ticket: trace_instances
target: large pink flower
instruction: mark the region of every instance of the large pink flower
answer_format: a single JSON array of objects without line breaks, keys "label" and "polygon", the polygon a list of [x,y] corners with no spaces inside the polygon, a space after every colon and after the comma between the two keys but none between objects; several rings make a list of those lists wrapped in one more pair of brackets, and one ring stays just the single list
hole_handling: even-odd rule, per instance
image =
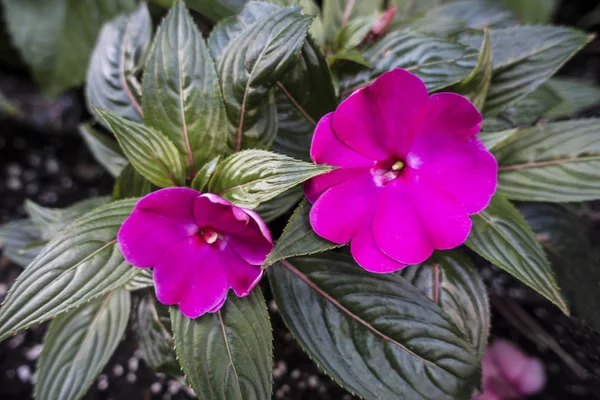
[{"label": "large pink flower", "polygon": [[154,267],[153,276],[157,298],[163,303],[169,305],[178,304],[182,313],[188,317],[195,318],[205,313],[218,311],[224,303],[231,287],[238,297],[247,296],[262,276],[261,264],[273,247],[270,232],[260,217],[253,211],[237,207],[214,194],[202,194],[189,188],[168,188],[151,193],[140,200],[119,231],[117,239],[125,259],[135,267],[144,268]]},{"label": "large pink flower", "polygon": [[521,399],[525,396],[532,395],[540,391],[546,382],[545,370],[540,360],[528,356],[511,342],[504,340],[497,340],[489,345],[482,361],[482,393],[473,397],[473,400],[512,400]]},{"label": "large pink flower", "polygon": [[440,93],[429,96],[424,83],[416,76],[402,69],[396,69],[384,74],[371,85],[356,92],[340,104],[336,111],[324,116],[316,128],[311,147],[311,158],[316,163],[333,165],[341,168],[312,179],[305,186],[306,197],[313,203],[309,220],[317,234],[340,245],[350,241],[351,253],[360,265],[369,271],[381,273],[394,271],[408,264],[421,263],[429,257],[434,249],[450,249],[464,243],[471,229],[469,214],[477,213],[487,206],[497,185],[497,162],[475,136],[479,132],[482,116],[465,97],[452,93]]}]

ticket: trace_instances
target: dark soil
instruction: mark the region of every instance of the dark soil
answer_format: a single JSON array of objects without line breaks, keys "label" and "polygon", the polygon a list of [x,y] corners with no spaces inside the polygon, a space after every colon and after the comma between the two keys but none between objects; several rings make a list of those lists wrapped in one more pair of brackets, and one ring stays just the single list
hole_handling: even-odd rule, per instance
[{"label": "dark soil", "polygon": [[[0,118],[0,223],[24,217],[23,202],[27,197],[45,206],[63,207],[88,197],[109,194],[113,180],[94,160],[77,133],[76,125],[88,117],[80,91],[72,91],[55,100],[44,100],[20,70],[4,66],[0,68],[0,89],[25,112],[18,118]],[[576,317],[569,319],[556,308],[516,282],[506,274],[492,267],[484,267],[482,272],[498,307],[494,307],[492,337],[508,338],[543,360],[549,376],[548,383],[543,393],[535,398],[542,400],[569,400],[600,399],[600,335],[582,325]],[[181,382],[151,371],[140,358],[133,332],[129,332],[85,399],[135,400],[140,399],[191,399],[194,394]],[[294,400],[349,400],[353,398],[321,372],[295,342],[283,323],[263,281],[273,325],[275,361],[274,366],[274,398]],[[0,343],[0,400],[24,400],[32,398],[32,382],[46,326],[40,325]],[[596,40],[564,68],[563,73],[580,77],[600,84],[600,41]],[[540,325],[540,330],[556,340],[559,350],[548,348],[541,339],[531,340],[531,330],[509,322],[504,313],[511,315],[522,310]],[[558,23],[575,26],[594,6],[593,2],[564,0],[557,17]],[[0,301],[3,297],[22,269],[0,256]],[[600,19],[585,28],[599,32]],[[600,242],[598,226],[593,227],[595,242]],[[585,115],[600,115],[600,107]]]}]

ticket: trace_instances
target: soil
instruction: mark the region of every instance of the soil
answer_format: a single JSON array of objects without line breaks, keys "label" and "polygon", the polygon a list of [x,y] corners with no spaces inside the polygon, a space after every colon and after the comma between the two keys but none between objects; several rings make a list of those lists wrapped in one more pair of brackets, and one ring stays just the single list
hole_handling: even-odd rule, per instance
[{"label": "soil", "polygon": [[[23,201],[28,198],[48,207],[63,207],[86,198],[110,193],[113,180],[94,160],[77,133],[77,124],[89,117],[85,109],[81,91],[71,91],[54,100],[43,99],[21,67],[13,65],[0,65],[0,89],[23,110],[23,115],[16,117],[0,117],[0,223],[24,217]],[[484,265],[482,272],[496,305],[493,309],[492,336],[511,339],[531,354],[543,359],[549,378],[545,391],[534,398],[542,400],[569,400],[600,399],[600,335],[582,324],[575,316],[569,319],[556,308],[496,268]],[[153,372],[141,361],[133,332],[128,332],[107,366],[92,387],[85,399],[143,400],[152,399],[193,399],[193,393],[181,382]],[[274,341],[274,399],[303,400],[349,400],[354,398],[324,375],[294,341],[277,312],[267,287],[263,282],[273,325]],[[32,382],[46,326],[41,324],[0,343],[0,400],[24,400],[32,398]],[[600,40],[597,39],[563,69],[562,73],[580,77],[600,85]],[[564,0],[556,18],[560,24],[575,25],[593,9],[593,2]],[[529,338],[531,330],[510,322],[505,316],[518,314],[522,310],[541,327],[542,337],[554,337],[559,349],[547,347],[543,340]],[[0,301],[3,297],[22,269],[0,255]],[[599,227],[595,224],[590,231],[595,242],[600,242]],[[599,17],[597,23],[588,23],[587,30],[598,32],[600,23]],[[600,107],[586,112],[586,116],[600,116]]]}]

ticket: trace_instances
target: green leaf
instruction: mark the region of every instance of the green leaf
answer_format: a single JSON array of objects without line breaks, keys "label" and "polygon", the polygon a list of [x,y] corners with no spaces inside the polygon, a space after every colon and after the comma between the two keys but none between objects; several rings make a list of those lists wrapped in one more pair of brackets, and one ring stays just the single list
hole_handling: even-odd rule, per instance
[{"label": "green leaf", "polygon": [[372,69],[362,69],[355,74],[343,76],[341,82],[342,94],[347,97],[357,89],[371,83],[383,73],[396,68],[403,68],[419,76],[424,82],[430,92],[439,90],[462,81],[473,71],[477,63],[480,46],[473,48],[460,43],[420,33],[407,31],[396,31],[390,33],[363,52],[364,58],[372,65]]},{"label": "green leaf", "polygon": [[215,313],[210,313],[196,319],[190,319],[182,315],[177,308],[170,308],[171,321],[177,356],[187,380],[199,398],[206,400],[227,400],[270,399],[272,388],[272,371],[273,363],[272,330],[264,299],[259,288],[255,288],[248,297],[239,298],[234,295],[229,296],[222,309]]},{"label": "green leaf", "polygon": [[0,341],[31,326],[53,318],[60,314],[82,305],[121,286],[130,280],[139,271],[125,262],[116,242],[117,233],[121,225],[131,212],[136,202],[136,199],[113,202],[100,207],[84,215],[71,224],[46,246],[40,255],[24,270],[10,290],[0,310]]},{"label": "green leaf", "polygon": [[421,0],[417,1],[411,0],[391,0],[389,3],[391,7],[396,7],[398,10],[396,15],[398,19],[404,20],[410,18],[415,15],[423,13],[433,8],[442,4],[443,0]]},{"label": "green leaf", "polygon": [[301,15],[299,7],[274,8],[268,4],[258,7],[256,3],[248,3],[238,21],[228,20],[213,31],[210,41],[211,52],[217,61],[217,69],[221,82],[229,124],[229,148],[236,151],[246,148],[270,146],[277,131],[277,112],[271,97],[271,90],[290,68],[296,63],[311,21],[311,17]]},{"label": "green leaf", "polygon": [[266,268],[281,260],[295,256],[308,255],[323,252],[340,246],[340,245],[329,241],[317,235],[312,228],[310,224],[309,217],[311,206],[307,200],[303,200],[298,206],[283,231],[274,248],[263,263],[262,268]]},{"label": "green leaf", "polygon": [[401,276],[409,282],[435,303],[438,304],[467,337],[470,343],[477,351],[478,359],[482,358],[486,349],[490,326],[490,310],[485,286],[476,268],[468,257],[464,256],[460,251],[436,251],[431,259],[420,265],[407,266],[396,273]]},{"label": "green leaf", "polygon": [[127,164],[117,179],[114,186],[112,196],[116,200],[117,200],[135,197],[142,197],[152,192],[153,190],[152,184],[141,175],[131,164]]},{"label": "green leaf", "polygon": [[255,210],[265,222],[269,223],[286,214],[305,196],[301,185],[298,185],[280,194],[274,198],[258,205]]},{"label": "green leaf", "polygon": [[469,99],[479,110],[483,109],[491,82],[493,69],[492,56],[492,50],[490,40],[489,31],[485,29],[484,38],[481,46],[477,63],[472,73],[460,83],[458,87],[458,91]]},{"label": "green leaf", "polygon": [[136,291],[146,289],[154,286],[152,270],[148,269],[140,269],[139,271],[130,281],[125,284],[124,288],[129,291]]},{"label": "green leaf", "polygon": [[359,46],[367,36],[371,29],[377,18],[375,14],[369,16],[356,18],[350,21],[342,27],[336,35],[333,48],[335,52],[347,51],[352,50]]},{"label": "green leaf", "polygon": [[247,0],[186,0],[186,5],[190,8],[204,15],[213,21],[217,21],[234,15],[240,12]]},{"label": "green leaf", "polygon": [[471,232],[466,242],[467,246],[496,266],[506,271],[539,293],[558,306],[563,312],[568,313],[568,307],[561,293],[553,272],[546,257],[531,228],[516,208],[501,194],[497,193],[492,199],[491,203],[484,211],[472,216],[473,224]]},{"label": "green leaf", "polygon": [[33,260],[42,250],[46,243],[42,241],[41,234],[36,224],[28,219],[21,219],[0,225],[0,247],[4,256],[20,266],[25,267],[30,264]]},{"label": "green leaf", "polygon": [[327,57],[328,64],[333,68],[337,64],[342,61],[347,61],[364,67],[371,68],[372,66],[369,61],[367,61],[359,51],[355,50],[350,50],[348,51],[342,50]]},{"label": "green leaf", "polygon": [[142,110],[139,103],[140,91],[140,85],[136,77],[144,63],[152,34],[152,26],[150,16],[146,4],[142,2],[136,11],[129,15],[123,15],[104,25],[92,54],[87,73],[85,94],[88,107],[93,114],[96,108],[105,109],[130,120],[141,121]]},{"label": "green leaf", "polygon": [[211,160],[204,165],[198,172],[194,178],[191,184],[191,188],[202,192],[207,185],[210,179],[214,173],[221,158],[221,156],[217,156]]},{"label": "green leaf", "polygon": [[366,17],[374,15],[382,8],[383,4],[382,0],[358,1],[336,0],[323,0],[323,11],[322,11],[326,42],[332,45],[340,29],[349,22],[361,17]]},{"label": "green leaf", "polygon": [[546,124],[518,131],[511,140],[494,152],[499,163],[498,188],[512,200],[566,202],[591,200],[600,198],[600,119],[587,119]]},{"label": "green leaf", "polygon": [[[509,28],[490,31],[493,57],[494,72],[484,111],[484,116],[495,116],[537,88],[547,80],[568,60],[591,40],[583,31],[569,28],[545,26],[517,26]],[[481,34],[462,39],[463,43],[479,48],[482,40]],[[517,40],[519,45],[515,46]]]},{"label": "green leaf", "polygon": [[83,397],[109,360],[120,342],[128,323],[132,298],[126,290],[118,289],[59,316],[52,322],[44,340],[43,347],[39,360],[35,388],[35,398],[42,400],[65,399],[78,399]]},{"label": "green leaf", "polygon": [[600,317],[597,306],[600,301],[600,270],[598,266],[600,262],[600,254],[594,244],[590,242],[586,227],[581,223],[583,222],[564,207],[556,204],[522,203],[519,208],[527,221],[531,226],[547,253],[557,277],[558,283],[574,311],[586,322],[593,326],[596,330],[600,331]]},{"label": "green leaf", "polygon": [[591,83],[580,80],[569,78],[556,77],[549,80],[546,84],[562,101],[543,115],[549,118],[557,118],[567,116],[594,106],[600,104],[600,87],[596,86]]},{"label": "green leaf", "polygon": [[177,1],[157,31],[153,46],[145,69],[143,83],[143,107],[145,124],[164,134],[173,142],[188,165],[191,175],[195,176],[197,170],[206,162],[215,156],[224,153],[226,149],[227,127],[225,110],[213,59],[202,36],[182,1]]},{"label": "green leaf", "polygon": [[480,139],[487,149],[491,151],[497,149],[495,148],[500,147],[513,138],[518,131],[518,129],[509,129],[500,131],[492,132],[481,132],[476,136]]},{"label": "green leaf", "polygon": [[146,295],[140,299],[137,307],[136,320],[136,331],[142,358],[149,367],[156,371],[168,373],[173,376],[181,375],[180,368],[176,358],[173,343],[173,338],[167,327],[170,327],[170,320],[168,308],[156,303],[153,295]]},{"label": "green leaf", "polygon": [[274,151],[296,158],[309,161],[309,149],[316,124],[324,114],[334,111],[338,104],[327,62],[315,42],[309,36],[303,46],[301,52],[300,62],[278,82],[277,105],[279,128],[273,147]]},{"label": "green leaf", "polygon": [[448,399],[465,400],[471,396],[478,367],[477,351],[469,342],[468,336],[457,326],[446,312],[404,279],[394,274],[371,274],[359,267],[350,257],[330,252],[316,255],[291,259],[269,268],[270,283],[281,315],[296,339],[316,363],[339,384],[365,399]]},{"label": "green leaf", "polygon": [[220,162],[214,174],[209,183],[209,192],[218,194],[222,197],[241,207],[254,208],[261,203],[271,199],[291,188],[311,178],[332,170],[330,166],[314,164],[296,160],[286,156],[262,150],[245,150],[231,156]]},{"label": "green leaf", "polygon": [[509,122],[511,126],[518,127],[516,126],[528,127],[534,124],[544,116],[548,112],[561,103],[561,99],[555,91],[550,88],[548,84],[544,84],[526,96],[522,98],[509,107],[498,116],[501,120]]},{"label": "green leaf", "polygon": [[151,182],[160,187],[177,186],[185,181],[185,168],[175,145],[162,133],[144,125],[125,119],[107,111],[97,109],[98,114],[110,126],[126,156],[137,171]]},{"label": "green leaf", "polygon": [[89,124],[79,124],[79,133],[86,143],[88,148],[98,163],[102,165],[113,177],[118,177],[121,172],[128,162],[124,156],[117,142],[107,137],[107,135],[101,133],[94,129]]},{"label": "green leaf", "polygon": [[56,95],[67,88],[80,85],[83,81],[91,52],[103,23],[122,13],[129,12],[135,8],[135,0],[91,0],[83,2],[79,0],[4,0],[4,17],[14,45],[19,49],[23,58],[29,66],[36,81],[47,95]]},{"label": "green leaf", "polygon": [[519,22],[508,7],[499,0],[465,0],[461,1],[454,1],[431,10],[427,13],[425,17],[430,24],[436,23],[443,24],[452,21],[463,26],[460,32],[470,29],[482,29],[487,28],[494,29],[510,27],[518,24]]},{"label": "green leaf", "polygon": [[43,240],[49,240],[55,237],[68,225],[80,216],[108,202],[111,198],[103,196],[103,197],[90,198],[76,203],[64,209],[57,209],[47,208],[39,205],[30,200],[26,200],[25,205],[26,210],[31,219],[37,226]]}]

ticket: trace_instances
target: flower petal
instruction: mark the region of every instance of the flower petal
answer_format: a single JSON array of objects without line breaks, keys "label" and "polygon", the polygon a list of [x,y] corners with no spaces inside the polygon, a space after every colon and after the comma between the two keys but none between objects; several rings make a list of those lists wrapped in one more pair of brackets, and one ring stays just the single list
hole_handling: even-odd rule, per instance
[{"label": "flower petal", "polygon": [[239,232],[230,236],[227,241],[231,245],[238,255],[242,257],[246,262],[255,265],[259,265],[263,263],[267,256],[273,248],[273,245],[270,231],[260,216],[256,212],[246,209],[242,209],[249,215],[251,219],[246,228]]},{"label": "flower petal", "polygon": [[407,264],[417,264],[426,260],[433,253],[433,248],[429,241],[427,233],[412,197],[409,186],[405,179],[386,186],[375,212],[372,229],[375,241],[380,249],[388,256],[400,262]]},{"label": "flower petal", "polygon": [[208,246],[197,237],[193,236],[178,243],[167,250],[156,264],[153,273],[153,277],[157,298],[164,304],[172,305],[180,302],[191,275],[200,263],[202,254]]},{"label": "flower petal", "polygon": [[262,270],[259,265],[252,265],[246,261],[231,248],[225,249],[221,252],[222,262],[224,266],[230,286],[238,297],[242,297],[248,295],[253,288],[258,284],[262,276]]},{"label": "flower petal", "polygon": [[411,183],[410,192],[415,206],[418,212],[424,228],[427,234],[429,244],[435,249],[444,250],[455,248],[463,243],[468,237],[472,224],[472,222],[465,210],[451,195],[442,188],[422,176],[415,176]]},{"label": "flower petal", "polygon": [[230,233],[235,233],[244,229],[251,218],[241,209],[233,205],[226,200],[214,194],[209,193],[205,193],[194,200],[193,210],[196,224],[201,228],[209,227],[214,229],[219,232]]},{"label": "flower petal", "polygon": [[373,160],[365,157],[356,152],[339,140],[333,131],[332,123],[333,113],[329,113],[322,117],[316,127],[312,141],[310,151],[311,159],[318,164],[327,164],[335,166],[350,167],[373,166]]},{"label": "flower petal", "polygon": [[480,132],[480,125],[483,119],[482,115],[472,103],[465,97],[455,93],[446,92],[432,95],[429,99],[426,106],[426,113],[419,131],[418,135],[425,134],[430,134],[437,137],[446,136],[467,139]]},{"label": "flower petal", "polygon": [[365,168],[340,168],[321,175],[317,176],[307,181],[303,186],[305,194],[309,202],[313,203],[329,188],[347,180],[356,178],[360,176],[364,176],[369,173],[369,170]]},{"label": "flower petal", "polygon": [[193,200],[202,194],[200,192],[187,188],[178,187],[176,188],[165,188],[151,193],[140,199],[135,208],[137,210],[146,210],[161,215],[187,227],[195,225],[193,214]]},{"label": "flower petal", "polygon": [[469,214],[474,214],[484,209],[489,203],[496,189],[498,164],[494,157],[477,138],[472,138],[467,141],[449,148],[432,146],[427,150],[421,151],[423,161],[418,168],[426,177],[445,189],[449,193],[460,203]]},{"label": "flower petal", "polygon": [[365,175],[359,178],[348,180],[330,188],[315,202],[310,212],[310,219],[311,225],[317,234],[335,243],[342,244],[348,242],[365,217],[365,213],[369,210],[376,200],[378,188],[374,184],[370,175]]},{"label": "flower petal", "polygon": [[154,266],[168,249],[177,243],[194,234],[197,229],[195,225],[191,226],[185,226],[172,219],[156,213],[145,210],[134,209],[131,215],[125,220],[118,233],[117,238],[122,254],[127,261],[135,267],[146,268]]},{"label": "flower petal", "polygon": [[350,250],[353,257],[361,267],[368,271],[375,273],[388,273],[396,271],[402,268],[406,265],[391,258],[384,254],[375,242],[372,231],[372,227],[373,217],[365,219],[363,223],[355,233],[350,244]]},{"label": "flower petal", "polygon": [[489,346],[487,351],[498,369],[499,373],[507,379],[521,395],[533,394],[541,389],[545,383],[545,374],[543,366],[537,359],[527,356],[522,350],[512,343],[506,340],[497,340]]}]

